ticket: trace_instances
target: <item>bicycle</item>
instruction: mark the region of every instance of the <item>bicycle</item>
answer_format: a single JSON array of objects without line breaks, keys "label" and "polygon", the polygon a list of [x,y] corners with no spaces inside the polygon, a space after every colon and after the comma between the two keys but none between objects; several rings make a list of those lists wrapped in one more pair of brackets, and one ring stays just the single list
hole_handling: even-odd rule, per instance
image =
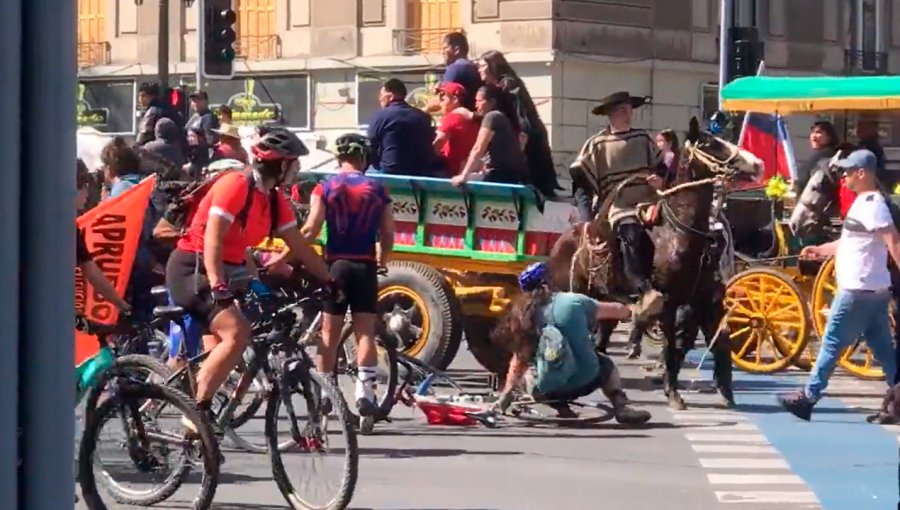
[{"label": "bicycle", "polygon": [[[489,428],[497,428],[505,421],[513,420],[529,425],[553,425],[563,427],[574,427],[597,424],[612,420],[616,416],[613,408],[604,404],[583,401],[579,399],[560,401],[537,399],[526,393],[522,393],[511,404],[506,413],[500,413],[494,405],[498,398],[494,388],[496,381],[490,382],[491,390],[486,392],[468,392],[446,372],[433,367],[420,360],[402,353],[398,353],[398,363],[405,368],[405,377],[397,389],[396,400],[410,407],[417,406],[425,413],[431,423],[453,423],[467,425],[478,423]],[[555,407],[563,405],[579,408],[580,412],[577,416],[559,416]],[[433,386],[445,386],[458,393],[451,396],[438,396],[433,390]]]},{"label": "bicycle", "polygon": [[[371,416],[362,417],[350,410],[350,418],[362,436],[373,433],[375,424],[382,421],[390,422],[390,413],[396,403],[395,393],[399,381],[397,356],[399,341],[396,335],[388,328],[382,320],[376,320],[375,340],[377,355],[376,373],[378,388],[376,395],[376,413]],[[302,267],[292,265],[290,277],[269,274],[260,268],[260,278],[280,300],[287,302],[298,300],[309,294],[310,284],[310,277]],[[353,381],[352,388],[358,376],[356,348],[352,326],[352,311],[348,310],[336,349],[336,358],[332,375],[336,383],[344,376]],[[387,268],[380,267],[376,273],[380,276],[387,275]],[[343,392],[346,385],[336,384]],[[248,405],[247,415],[255,403]],[[321,342],[321,337],[317,334],[314,339]],[[309,319],[306,315],[299,322]],[[353,398],[353,389],[348,391]]]},{"label": "bicycle", "polygon": [[[94,325],[83,318],[76,321],[78,329],[96,336],[101,344],[99,352],[76,367],[76,408],[86,396],[85,425],[79,447],[77,465],[77,478],[84,501],[91,510],[107,510],[99,492],[95,468],[101,468],[100,483],[117,503],[148,506],[168,499],[175,491],[166,485],[152,490],[140,492],[121,488],[103,467],[95,454],[99,443],[99,432],[117,414],[123,427],[125,438],[122,446],[127,452],[130,463],[142,473],[153,473],[168,464],[169,455],[173,449],[181,449],[172,476],[184,477],[192,466],[191,458],[199,457],[203,466],[199,493],[190,507],[194,510],[207,510],[215,497],[219,472],[219,448],[211,427],[189,397],[174,388],[150,383],[135,377],[135,373],[160,362],[151,357],[142,355],[119,356],[119,352],[127,352],[134,341],[149,331],[152,326],[142,324],[132,325],[129,332],[118,326]],[[198,431],[191,439],[183,435],[163,433],[155,417],[150,417],[144,412],[148,402],[160,403],[164,406],[172,406],[180,416],[193,423]],[[124,337],[124,341],[109,343],[108,339],[114,336]],[[150,443],[161,443],[157,447]]]},{"label": "bicycle", "polygon": [[[305,349],[319,327],[321,320],[321,303],[327,294],[322,289],[294,302],[279,307],[273,295],[260,295],[252,289],[242,293],[239,301],[252,319],[251,343],[244,356],[246,367],[241,376],[241,382],[259,376],[263,381],[267,404],[265,418],[266,451],[269,455],[276,484],[287,502],[295,509],[343,510],[348,505],[354,492],[358,471],[358,448],[347,405],[337,387],[319,373]],[[328,421],[336,421],[339,433],[346,441],[340,485],[332,499],[320,506],[306,501],[300,496],[288,478],[281,453],[296,447],[305,453],[326,453],[329,446]],[[196,366],[208,356],[207,352],[189,358],[183,341],[177,356],[185,365],[165,379],[165,384],[189,388],[193,395],[196,391]],[[233,442],[237,437],[231,426],[232,414],[244,395],[239,391],[218,407],[216,422]],[[185,309],[177,306],[161,306],[154,309],[154,316],[161,320],[174,322],[184,330]],[[287,411],[291,439],[282,443],[278,440],[278,417],[281,406]],[[293,394],[301,395],[307,406],[306,424],[301,428],[291,400]],[[298,315],[314,317],[304,331]],[[330,403],[332,419],[323,411],[325,400]],[[239,382],[237,390],[250,386]]]}]

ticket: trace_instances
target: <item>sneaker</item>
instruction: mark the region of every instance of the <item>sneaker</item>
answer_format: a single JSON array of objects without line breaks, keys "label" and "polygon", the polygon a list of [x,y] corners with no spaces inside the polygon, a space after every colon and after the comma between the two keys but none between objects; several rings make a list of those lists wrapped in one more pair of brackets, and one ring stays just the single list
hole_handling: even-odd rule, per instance
[{"label": "sneaker", "polygon": [[360,398],[356,402],[358,413],[361,417],[365,417],[374,416],[378,413],[379,409],[377,405],[373,402],[369,400],[364,398]]},{"label": "sneaker", "polygon": [[815,404],[807,396],[804,391],[801,390],[793,393],[779,396],[778,399],[781,404],[788,412],[801,419],[806,421],[810,421],[813,408]]}]

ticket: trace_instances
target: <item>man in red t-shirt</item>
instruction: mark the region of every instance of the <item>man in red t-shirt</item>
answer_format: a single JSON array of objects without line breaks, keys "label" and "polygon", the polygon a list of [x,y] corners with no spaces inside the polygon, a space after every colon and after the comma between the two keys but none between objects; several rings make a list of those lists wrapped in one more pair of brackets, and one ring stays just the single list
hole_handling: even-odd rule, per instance
[{"label": "man in red t-shirt", "polygon": [[443,157],[449,178],[455,176],[461,172],[464,165],[476,140],[480,125],[476,120],[470,119],[454,111],[464,105],[467,93],[464,87],[458,83],[452,82],[445,82],[439,87],[440,97],[440,102],[443,112],[441,123],[437,130],[433,145],[436,151]]}]

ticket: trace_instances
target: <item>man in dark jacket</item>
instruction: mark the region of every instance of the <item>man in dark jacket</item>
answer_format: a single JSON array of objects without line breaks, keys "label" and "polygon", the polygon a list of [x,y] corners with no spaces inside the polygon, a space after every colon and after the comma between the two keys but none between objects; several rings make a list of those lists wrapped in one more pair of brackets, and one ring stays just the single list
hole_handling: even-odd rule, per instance
[{"label": "man in dark jacket", "polygon": [[397,79],[389,79],[381,88],[379,98],[382,109],[376,113],[369,125],[368,134],[371,145],[370,164],[387,174],[421,176],[434,176],[440,170],[440,161],[432,146],[435,134],[430,115],[408,104],[405,99],[407,91],[403,82]]},{"label": "man in dark jacket", "polygon": [[144,150],[154,155],[166,160],[176,167],[181,168],[185,163],[184,147],[181,138],[181,132],[175,122],[168,118],[161,118],[156,123],[154,131],[155,139],[149,142],[144,145]]},{"label": "man in dark jacket", "polygon": [[203,132],[207,147],[211,147],[215,145],[218,139],[213,130],[219,128],[220,124],[217,115],[209,109],[208,94],[202,90],[197,90],[190,95],[192,109],[195,113],[188,122],[186,128],[188,130],[195,130],[198,128]]},{"label": "man in dark jacket", "polygon": [[140,147],[156,138],[155,131],[156,123],[162,118],[167,118],[172,120],[178,131],[178,137],[181,141],[184,137],[184,119],[167,104],[157,83],[144,82],[140,87],[138,93],[138,102],[145,111],[140,123],[135,141],[135,146]]}]

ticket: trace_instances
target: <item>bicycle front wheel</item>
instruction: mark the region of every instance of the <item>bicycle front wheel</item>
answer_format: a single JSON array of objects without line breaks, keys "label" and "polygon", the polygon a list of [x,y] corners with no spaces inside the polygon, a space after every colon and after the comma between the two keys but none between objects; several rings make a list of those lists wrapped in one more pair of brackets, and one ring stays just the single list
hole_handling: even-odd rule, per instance
[{"label": "bicycle front wheel", "polygon": [[[346,403],[337,387],[311,367],[297,369],[285,376],[289,379],[286,389],[275,384],[268,403],[266,415],[266,436],[269,443],[268,450],[275,482],[288,503],[294,510],[345,510],[352,499],[358,473],[358,455],[357,438]],[[279,428],[290,433],[297,447],[286,452],[279,451]],[[323,397],[331,402],[331,419],[321,413]],[[287,407],[284,418],[279,416],[279,410],[283,405]],[[288,474],[288,469],[297,475],[296,485]],[[294,403],[305,404],[306,410],[296,409]],[[301,398],[291,399],[292,394]]]},{"label": "bicycle front wheel", "polygon": [[[142,506],[154,505],[173,496],[192,467],[192,457],[202,464],[198,494],[184,502],[193,510],[205,510],[210,508],[217,486],[219,471],[219,447],[210,425],[185,394],[171,387],[130,381],[118,384],[114,391],[114,396],[103,401],[89,416],[80,444],[78,460],[79,482],[83,497],[90,508],[105,508],[98,490],[98,482],[117,503]],[[100,438],[101,431],[107,424],[120,426],[119,438],[105,441]],[[100,446],[106,451],[123,453],[124,458],[116,462],[104,461]],[[163,431],[161,424],[163,417],[174,421],[175,431]],[[197,432],[188,437],[180,419],[192,423]],[[152,480],[148,483],[134,483],[137,477],[142,475]],[[127,468],[132,474],[123,473]]]}]

